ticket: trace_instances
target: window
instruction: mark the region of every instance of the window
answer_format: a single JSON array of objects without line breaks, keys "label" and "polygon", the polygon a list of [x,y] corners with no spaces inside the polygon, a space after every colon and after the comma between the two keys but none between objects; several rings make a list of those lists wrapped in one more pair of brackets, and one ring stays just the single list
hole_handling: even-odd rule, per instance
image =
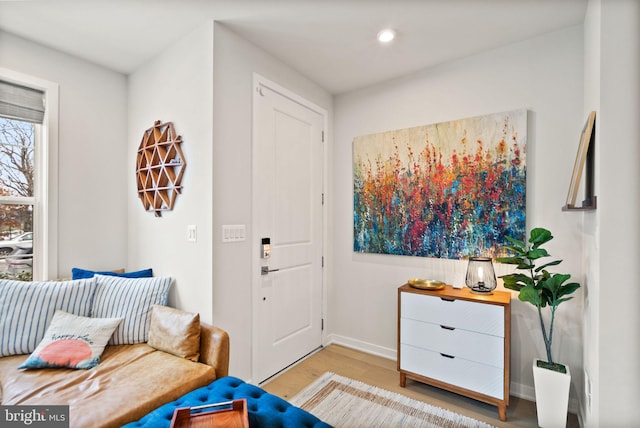
[{"label": "window", "polygon": [[[45,82],[0,69],[0,278],[12,278],[24,280],[43,279],[52,276],[51,253],[50,249],[55,242],[56,232],[54,225],[57,220],[49,217],[52,183],[46,178],[51,176],[52,154],[56,154],[57,141],[55,137],[57,130],[57,85]],[[44,106],[48,104],[54,106],[51,113]],[[56,104],[48,102],[54,99]]]}]

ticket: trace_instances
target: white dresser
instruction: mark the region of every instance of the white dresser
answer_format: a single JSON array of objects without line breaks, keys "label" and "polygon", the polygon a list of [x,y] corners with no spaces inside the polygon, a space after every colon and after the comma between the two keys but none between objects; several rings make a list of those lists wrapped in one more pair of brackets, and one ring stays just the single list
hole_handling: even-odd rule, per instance
[{"label": "white dresser", "polygon": [[506,420],[506,408],[509,403],[510,319],[510,292],[495,291],[490,295],[472,294],[468,288],[458,289],[447,286],[442,290],[435,291],[421,290],[405,285],[398,289],[398,369],[400,373],[400,383],[403,388],[409,378],[498,406],[500,420]]}]

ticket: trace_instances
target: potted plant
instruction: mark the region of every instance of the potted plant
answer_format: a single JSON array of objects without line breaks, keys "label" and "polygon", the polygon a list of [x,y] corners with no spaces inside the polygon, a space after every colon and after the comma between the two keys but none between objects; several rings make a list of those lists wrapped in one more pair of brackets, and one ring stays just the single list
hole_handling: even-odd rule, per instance
[{"label": "potted plant", "polygon": [[[566,422],[570,382],[570,373],[568,367],[553,361],[552,348],[556,310],[560,304],[572,299],[571,295],[581,286],[575,282],[566,282],[571,278],[569,274],[550,273],[546,268],[559,265],[563,260],[555,260],[536,266],[539,259],[550,256],[542,246],[554,238],[551,232],[543,228],[533,228],[527,244],[511,237],[506,237],[510,244],[505,247],[514,254],[508,257],[496,258],[498,262],[517,265],[517,269],[526,273],[514,273],[501,276],[505,287],[519,292],[519,300],[530,303],[537,308],[538,315],[547,356],[547,361],[536,360],[533,365],[536,402],[539,426],[544,427],[566,426]],[[550,318],[547,326],[543,315],[544,308],[549,308]]]}]

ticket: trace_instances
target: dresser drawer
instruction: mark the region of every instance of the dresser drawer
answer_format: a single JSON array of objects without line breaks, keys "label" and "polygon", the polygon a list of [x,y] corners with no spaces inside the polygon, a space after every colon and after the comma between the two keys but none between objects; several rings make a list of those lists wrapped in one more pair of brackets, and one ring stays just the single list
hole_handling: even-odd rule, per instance
[{"label": "dresser drawer", "polygon": [[401,343],[428,350],[474,361],[501,369],[504,367],[504,338],[460,329],[444,328],[440,325],[402,318],[401,323]]},{"label": "dresser drawer", "polygon": [[485,304],[458,299],[452,300],[445,300],[441,297],[410,293],[401,293],[401,318],[427,322],[496,336],[504,337],[504,308],[499,305]]},{"label": "dresser drawer", "polygon": [[503,369],[483,364],[458,357],[450,358],[435,352],[401,343],[400,362],[400,369],[473,391],[502,400],[504,396],[504,384]]}]

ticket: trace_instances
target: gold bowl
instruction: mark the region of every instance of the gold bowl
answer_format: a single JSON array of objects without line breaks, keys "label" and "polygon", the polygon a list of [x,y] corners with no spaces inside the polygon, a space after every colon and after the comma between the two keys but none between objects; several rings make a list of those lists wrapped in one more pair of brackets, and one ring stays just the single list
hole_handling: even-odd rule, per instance
[{"label": "gold bowl", "polygon": [[439,290],[445,288],[445,283],[441,281],[435,280],[431,280],[419,278],[414,278],[407,281],[409,285],[415,288],[429,290]]}]

